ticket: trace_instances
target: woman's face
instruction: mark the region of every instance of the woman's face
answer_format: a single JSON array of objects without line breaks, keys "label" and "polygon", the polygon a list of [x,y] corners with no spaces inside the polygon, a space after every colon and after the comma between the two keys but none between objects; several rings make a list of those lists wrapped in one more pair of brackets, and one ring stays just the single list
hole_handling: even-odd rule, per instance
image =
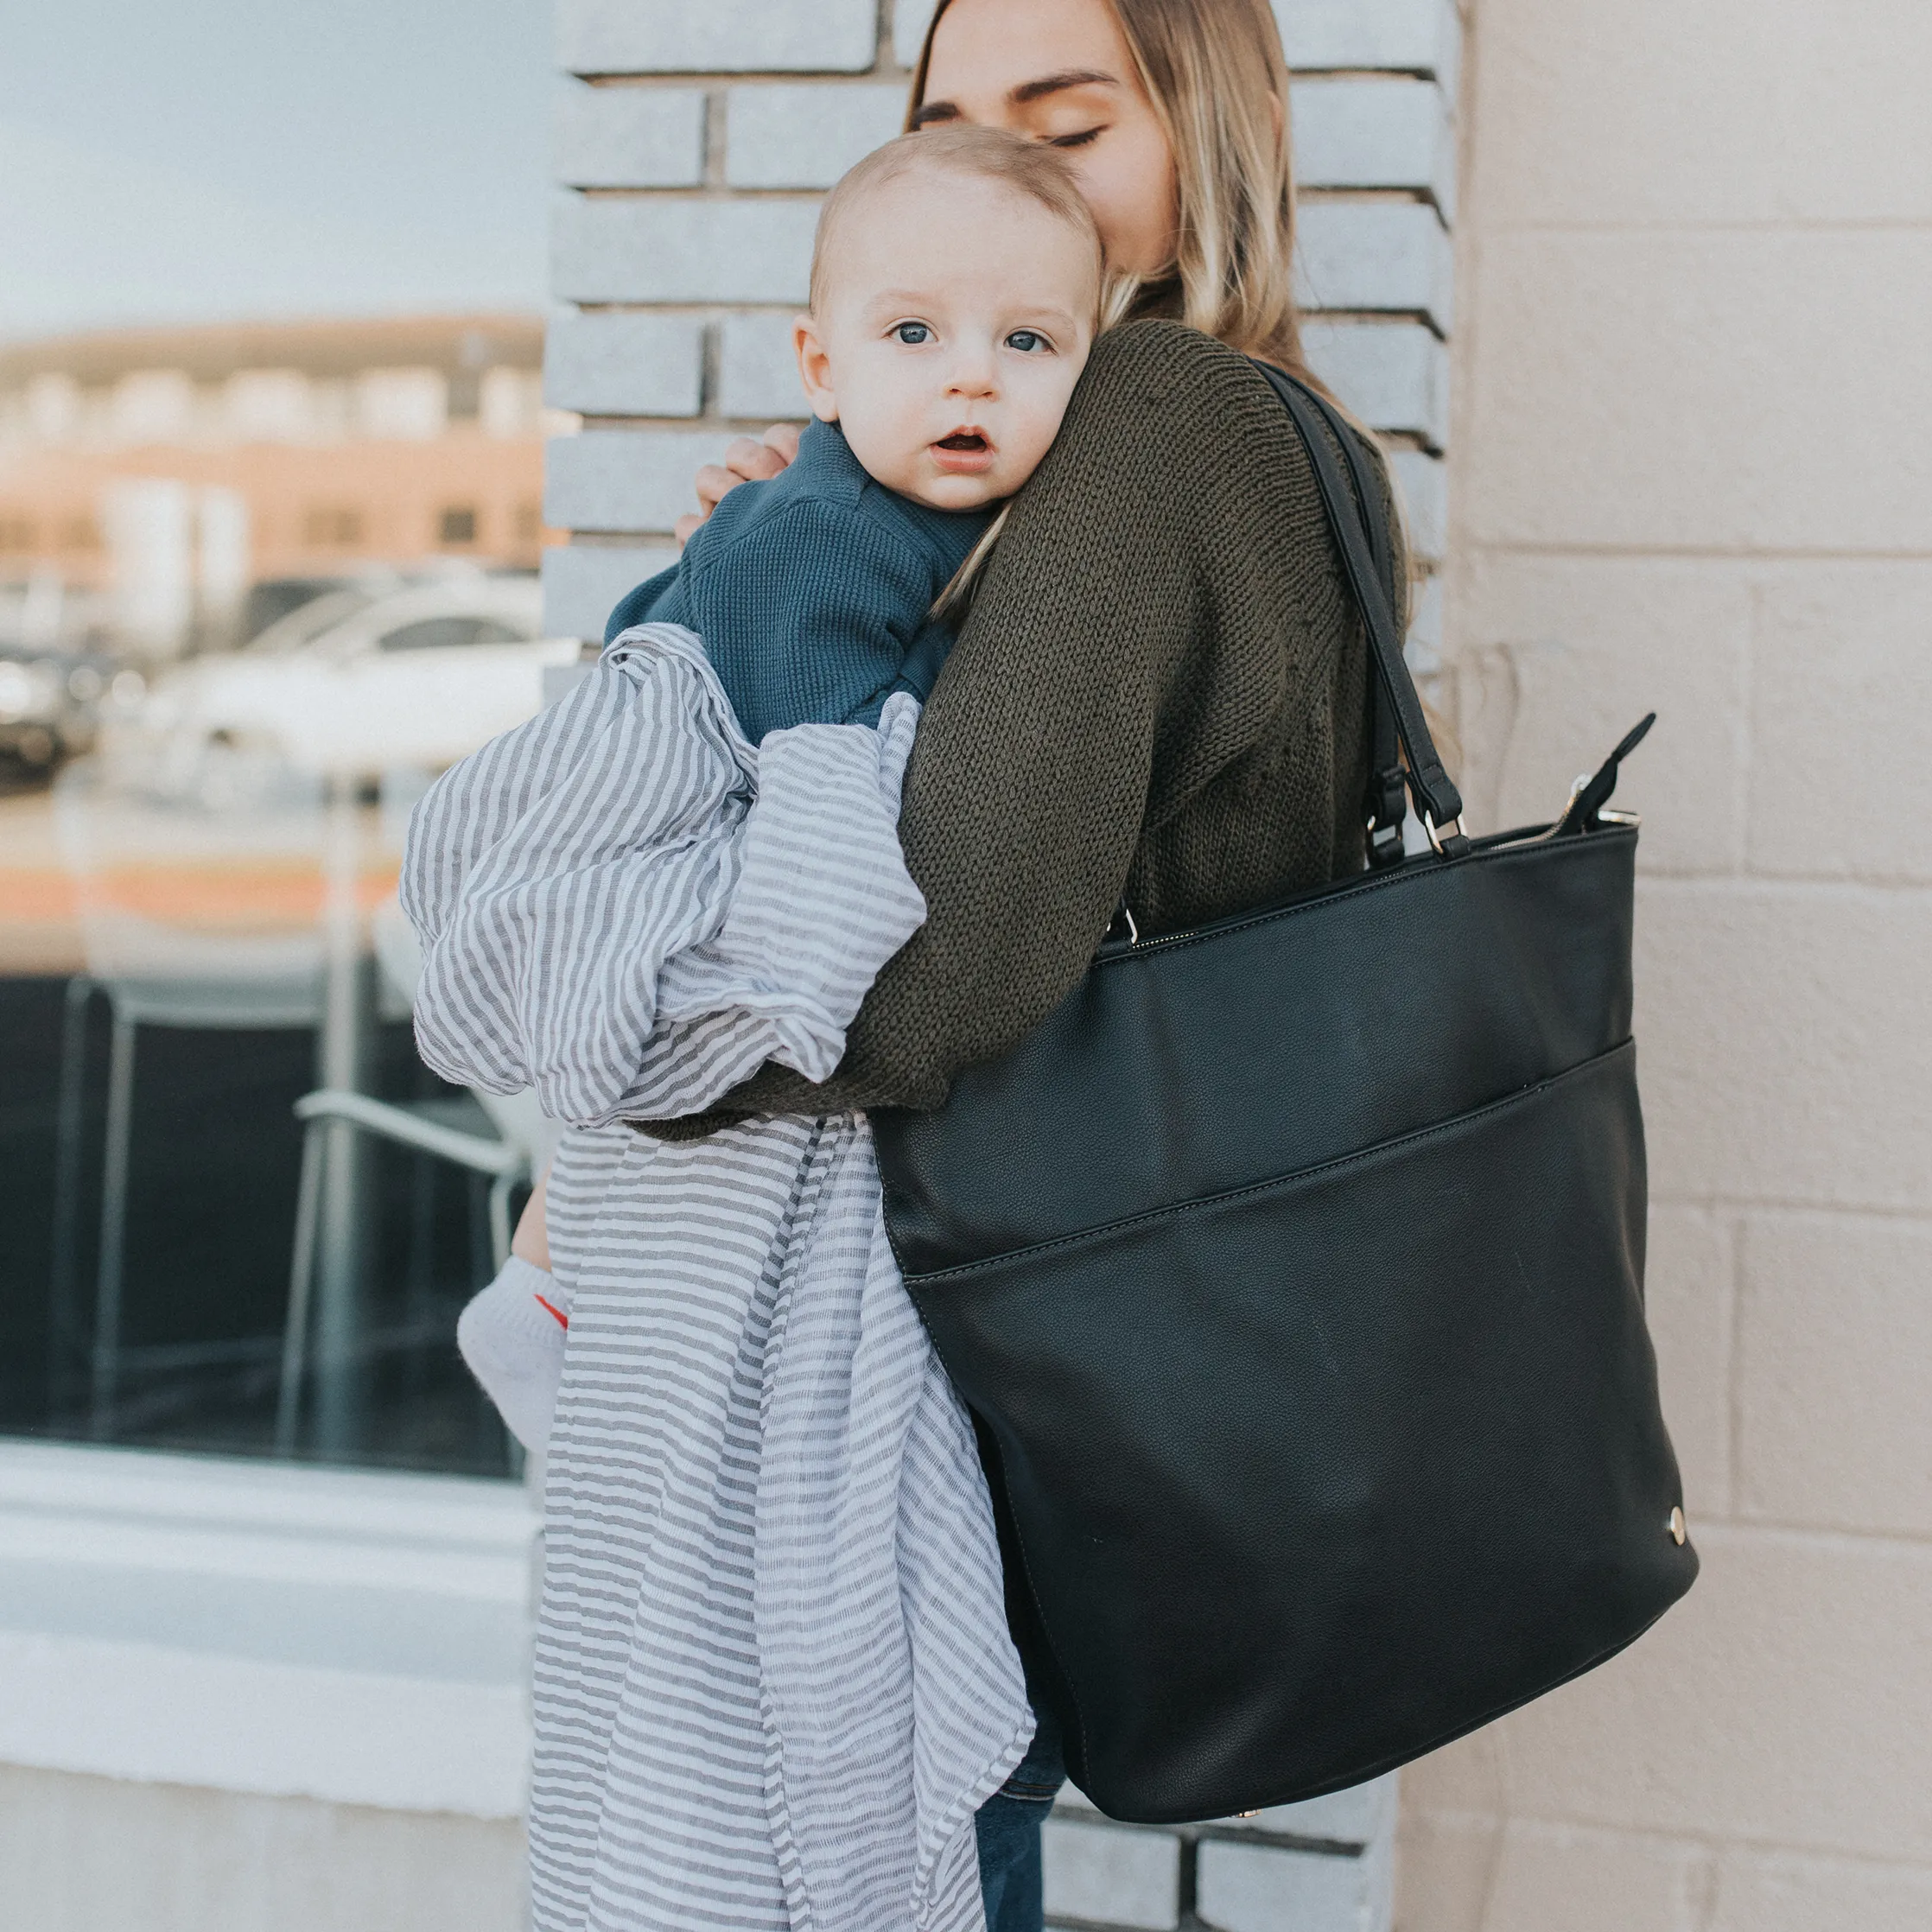
[{"label": "woman's face", "polygon": [[934,35],[925,98],[914,118],[916,126],[960,121],[998,127],[1054,145],[1064,153],[1095,216],[1111,268],[1152,277],[1169,270],[1175,257],[1178,215],[1174,164],[1168,140],[1141,84],[1109,0],[951,0]]}]

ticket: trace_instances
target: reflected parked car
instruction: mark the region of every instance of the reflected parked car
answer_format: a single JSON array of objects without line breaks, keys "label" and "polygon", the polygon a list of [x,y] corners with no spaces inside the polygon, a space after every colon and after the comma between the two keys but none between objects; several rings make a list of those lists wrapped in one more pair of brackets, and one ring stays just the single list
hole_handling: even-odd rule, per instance
[{"label": "reflected parked car", "polygon": [[161,676],[130,722],[105,733],[102,750],[117,768],[164,792],[203,792],[227,758],[365,782],[396,766],[435,770],[454,761],[541,708],[544,668],[575,661],[578,642],[542,637],[540,591],[536,578],[479,575],[387,589],[353,584],[331,591],[280,618],[240,651],[200,658]]},{"label": "reflected parked car", "polygon": [[105,653],[61,650],[35,651],[0,649],[0,755],[32,772],[45,772],[63,758],[86,752],[93,745],[104,707],[132,707],[144,696],[145,685],[139,673],[120,667]]}]

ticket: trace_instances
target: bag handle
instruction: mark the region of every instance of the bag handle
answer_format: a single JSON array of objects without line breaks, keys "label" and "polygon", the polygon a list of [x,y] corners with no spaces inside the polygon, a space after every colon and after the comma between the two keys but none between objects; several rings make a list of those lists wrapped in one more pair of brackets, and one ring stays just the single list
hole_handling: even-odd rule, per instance
[{"label": "bag handle", "polygon": [[1362,521],[1373,512],[1364,500],[1358,513],[1324,432],[1325,426],[1344,451],[1350,451],[1355,432],[1331,405],[1294,378],[1267,363],[1255,364],[1281,397],[1306,447],[1332,535],[1366,629],[1376,676],[1373,729],[1379,755],[1390,717],[1408,760],[1408,784],[1436,852],[1447,857],[1469,848],[1459,825],[1462,798],[1436,752],[1395,624],[1392,601],[1380,582]]}]

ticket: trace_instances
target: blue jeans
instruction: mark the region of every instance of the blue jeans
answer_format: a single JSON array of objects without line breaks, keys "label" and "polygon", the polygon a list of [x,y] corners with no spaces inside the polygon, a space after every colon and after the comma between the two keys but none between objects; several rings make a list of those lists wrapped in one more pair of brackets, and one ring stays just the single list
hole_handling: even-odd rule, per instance
[{"label": "blue jeans", "polygon": [[976,1833],[988,1932],[1042,1932],[1044,1914],[1041,1827],[1065,1775],[1059,1734],[1052,1719],[1042,1713],[1033,1745],[1002,1788],[983,1804],[976,1816]]}]

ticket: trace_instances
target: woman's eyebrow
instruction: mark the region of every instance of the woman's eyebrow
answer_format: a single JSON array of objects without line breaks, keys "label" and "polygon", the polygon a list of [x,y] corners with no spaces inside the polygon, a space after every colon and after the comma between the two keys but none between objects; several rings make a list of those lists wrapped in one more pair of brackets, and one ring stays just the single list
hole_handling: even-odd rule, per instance
[{"label": "woman's eyebrow", "polygon": [[1014,105],[1026,105],[1051,94],[1084,86],[1118,86],[1117,77],[1096,70],[1067,70],[1039,78],[1016,86],[1009,91],[1008,99]]},{"label": "woman's eyebrow", "polygon": [[[1120,86],[1119,78],[1097,70],[1067,70],[1039,77],[1010,89],[1007,99],[1014,106],[1025,105],[1053,94],[1084,86]],[[948,100],[925,102],[912,113],[910,124],[914,130],[929,124],[962,118],[957,105]]]}]

